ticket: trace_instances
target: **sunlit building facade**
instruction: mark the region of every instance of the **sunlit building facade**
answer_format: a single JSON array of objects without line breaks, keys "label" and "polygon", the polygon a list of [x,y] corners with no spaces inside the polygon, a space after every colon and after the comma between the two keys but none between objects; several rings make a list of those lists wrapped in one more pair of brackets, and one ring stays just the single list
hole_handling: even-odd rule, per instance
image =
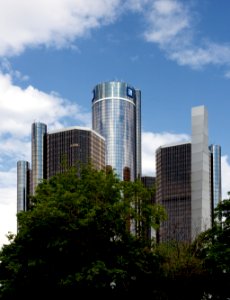
[{"label": "sunlit building facade", "polygon": [[192,159],[191,174],[192,202],[191,210],[192,214],[192,239],[195,239],[198,234],[210,228],[211,226],[211,199],[210,176],[210,154],[208,140],[208,114],[207,110],[205,106],[198,106],[192,108],[191,112],[192,124],[192,139],[191,137],[192,146],[191,161]]},{"label": "sunlit building facade", "polygon": [[129,177],[131,181],[132,181],[141,176],[141,91],[124,82],[114,81],[97,84],[93,90],[92,109],[92,128],[105,138],[106,144],[106,165],[112,167],[117,175],[122,180]]},{"label": "sunlit building facade", "polygon": [[46,144],[45,146],[46,141],[45,136],[47,132],[47,125],[43,123],[37,122],[36,122],[32,124],[31,145],[31,160],[32,164],[31,169],[32,167],[32,184],[31,182],[32,190],[31,192],[34,196],[37,185],[41,182],[40,181],[45,178],[46,178],[46,168],[45,170],[46,162]]}]

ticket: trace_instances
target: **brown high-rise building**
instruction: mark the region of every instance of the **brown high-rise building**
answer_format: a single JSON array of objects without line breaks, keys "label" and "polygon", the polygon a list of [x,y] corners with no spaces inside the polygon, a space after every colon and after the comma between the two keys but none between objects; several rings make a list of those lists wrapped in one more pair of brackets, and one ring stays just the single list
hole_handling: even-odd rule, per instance
[{"label": "brown high-rise building", "polygon": [[173,241],[171,240],[191,242],[191,143],[182,143],[179,144],[163,146],[157,149],[156,156],[156,201],[164,206],[167,213],[168,219],[161,224],[159,232],[159,238],[160,242]]},{"label": "brown high-rise building", "polygon": [[88,128],[82,127],[73,127],[51,132],[46,135],[47,155],[47,179],[58,173],[62,172],[67,168],[75,166],[79,163],[84,164],[92,163],[93,166],[98,169],[102,169],[105,168],[105,139],[100,135],[94,131]]}]

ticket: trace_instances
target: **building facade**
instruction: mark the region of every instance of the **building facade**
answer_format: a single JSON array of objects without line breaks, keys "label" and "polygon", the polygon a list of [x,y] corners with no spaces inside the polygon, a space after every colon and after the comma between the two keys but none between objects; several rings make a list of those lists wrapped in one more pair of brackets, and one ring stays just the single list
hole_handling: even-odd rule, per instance
[{"label": "building facade", "polygon": [[[164,206],[168,215],[168,219],[160,226],[159,236],[161,241],[167,241],[171,240],[191,242],[197,235],[211,227],[212,214],[211,205],[215,201],[220,201],[221,187],[220,154],[220,147],[208,147],[208,115],[205,106],[192,107],[191,122],[192,120],[192,130],[191,143],[185,143],[163,146],[158,148],[156,154],[156,180],[157,184],[156,201]],[[214,200],[215,196],[215,191],[218,200]],[[211,186],[213,190],[211,194]]]},{"label": "building facade", "polygon": [[199,233],[208,229],[211,225],[211,201],[210,178],[210,154],[208,142],[208,114],[206,108],[203,106],[192,107],[192,114],[191,112],[192,122],[192,157],[191,155],[192,163],[191,173],[192,201],[191,211],[192,215],[192,239],[194,239]]},{"label": "building facade", "polygon": [[[153,205],[156,203],[156,177],[150,176],[142,176],[141,179],[141,181],[145,188],[147,188],[150,192],[151,190],[149,201],[150,204]],[[143,230],[145,237],[146,238],[150,240],[153,238],[158,239],[156,232],[157,233],[155,229],[151,227],[145,226],[145,224],[140,224],[145,227],[143,229]]]},{"label": "building facade", "polygon": [[92,163],[93,166],[98,169],[102,169],[105,168],[105,139],[97,133],[89,128],[79,127],[74,127],[70,128],[66,128],[61,130],[50,132],[46,136],[47,154],[46,165],[47,179],[58,173],[63,172],[67,168],[78,165],[77,163],[85,164]]},{"label": "building facade", "polygon": [[172,240],[190,242],[191,240],[191,143],[181,143],[179,144],[167,145],[158,148],[156,152],[156,202],[164,206],[167,214],[167,220],[160,225],[159,233],[158,234],[160,242],[167,242]]},{"label": "building facade", "polygon": [[92,128],[106,139],[106,165],[112,167],[112,168],[121,180],[128,177],[132,181],[141,176],[141,91],[124,82],[114,81],[97,84],[93,90],[92,109]]},{"label": "building facade", "polygon": [[30,190],[30,174],[29,163],[30,162],[21,160],[17,162],[17,213],[21,211],[27,211],[29,203],[28,202],[28,197]]},{"label": "building facade", "polygon": [[221,147],[222,146],[213,144],[209,146],[210,153],[211,175],[211,197],[212,201],[211,205],[212,213],[212,218],[213,220],[213,216],[214,210],[217,206],[222,200],[222,189],[221,170]]},{"label": "building facade", "polygon": [[40,181],[45,178],[46,178],[46,168],[45,170],[46,162],[46,140],[45,136],[47,132],[47,125],[43,123],[37,122],[36,122],[32,124],[31,143],[31,160],[32,176],[31,181],[32,179],[31,186],[32,188],[31,192],[34,196],[37,185],[41,182]]}]

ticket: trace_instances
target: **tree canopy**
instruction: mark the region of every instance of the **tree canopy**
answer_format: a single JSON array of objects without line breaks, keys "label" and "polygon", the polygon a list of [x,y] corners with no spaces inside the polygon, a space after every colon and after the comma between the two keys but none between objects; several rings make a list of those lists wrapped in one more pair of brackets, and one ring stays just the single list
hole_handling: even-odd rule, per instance
[{"label": "tree canopy", "polygon": [[145,188],[139,180],[132,182],[119,180],[113,171],[97,171],[89,165],[70,169],[47,180],[38,185],[35,196],[31,197],[30,207],[28,211],[18,213],[18,231],[16,235],[9,234],[9,244],[3,246],[0,252],[0,299],[39,299],[43,298],[62,299],[71,299],[83,294],[85,298],[98,296],[102,298],[147,296],[156,300],[167,300],[171,299],[184,300],[205,300],[210,298],[224,300],[230,297],[228,286],[230,276],[230,199],[221,202],[215,211],[215,221],[212,228],[200,234],[198,238],[191,244],[175,243],[158,244],[150,240],[146,233],[150,227],[157,229],[161,221],[166,219],[165,211],[162,206],[150,202],[152,191]]},{"label": "tree canopy", "polygon": [[[158,205],[152,205],[149,201],[149,193],[140,182],[121,182],[112,171],[108,173],[96,170],[88,166],[80,169],[72,168],[66,172],[55,176],[48,180],[44,180],[37,188],[35,196],[31,198],[30,210],[18,213],[18,232],[8,245],[4,245],[1,251],[0,280],[1,286],[0,293],[1,299],[13,299],[17,297],[30,298],[32,294],[43,297],[43,295],[55,297],[71,295],[82,291],[86,295],[90,293],[96,294],[127,293],[139,286],[147,286],[150,275],[159,273],[159,263],[151,249],[149,242],[141,230],[140,224],[147,226],[158,226],[160,218],[165,218],[164,210]],[[140,229],[137,235],[132,233],[132,228]]]}]

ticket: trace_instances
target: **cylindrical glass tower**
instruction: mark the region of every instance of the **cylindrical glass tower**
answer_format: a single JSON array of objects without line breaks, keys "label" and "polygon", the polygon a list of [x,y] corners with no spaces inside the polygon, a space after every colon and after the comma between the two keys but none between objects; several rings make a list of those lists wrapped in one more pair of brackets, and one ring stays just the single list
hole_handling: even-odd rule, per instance
[{"label": "cylindrical glass tower", "polygon": [[21,211],[27,211],[28,205],[29,185],[29,162],[20,160],[22,161],[20,161],[17,162],[17,213]]},{"label": "cylindrical glass tower", "polygon": [[93,129],[104,137],[106,141],[106,165],[112,167],[121,180],[132,180],[132,181],[141,176],[141,92],[128,84],[124,82],[114,81],[97,84],[93,90],[92,111],[92,123]]},{"label": "cylindrical glass tower", "polygon": [[42,179],[46,178],[45,174],[46,164],[46,157],[45,153],[46,149],[45,142],[45,136],[47,132],[47,125],[43,123],[37,122],[32,124],[32,136],[31,134],[32,142],[31,158],[32,166],[32,195],[34,195],[37,186],[40,182]]},{"label": "cylindrical glass tower", "polygon": [[213,144],[209,146],[209,147],[211,155],[211,185],[212,191],[211,189],[212,201],[212,209],[214,210],[217,206],[222,200],[222,193],[221,174],[221,146],[219,145]]}]

